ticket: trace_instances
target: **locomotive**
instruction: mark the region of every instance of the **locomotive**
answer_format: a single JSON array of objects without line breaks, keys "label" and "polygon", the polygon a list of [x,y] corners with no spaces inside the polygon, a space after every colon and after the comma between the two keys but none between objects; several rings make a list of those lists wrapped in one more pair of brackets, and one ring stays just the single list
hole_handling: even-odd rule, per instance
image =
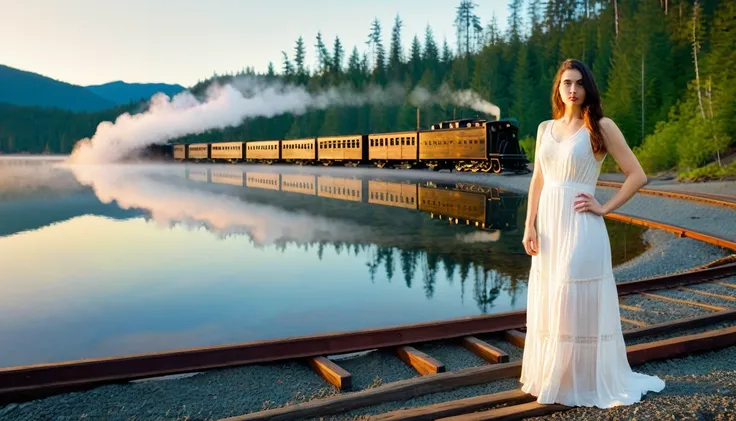
[{"label": "locomotive", "polygon": [[179,144],[173,144],[173,158],[178,161],[239,163],[244,162],[265,164],[288,163],[299,165],[350,166],[354,167],[369,165],[381,168],[389,167],[400,168],[427,168],[432,170],[451,169],[462,171],[499,173],[506,169],[516,171],[525,169],[528,161],[518,142],[518,122],[513,119],[490,121],[482,119],[462,119],[439,122],[427,130],[315,137],[296,139]]}]

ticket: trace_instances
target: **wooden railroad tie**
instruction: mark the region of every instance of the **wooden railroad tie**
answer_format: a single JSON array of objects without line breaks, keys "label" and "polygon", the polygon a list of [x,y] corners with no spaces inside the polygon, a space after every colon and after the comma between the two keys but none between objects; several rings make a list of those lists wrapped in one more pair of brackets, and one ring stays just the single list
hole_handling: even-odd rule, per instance
[{"label": "wooden railroad tie", "polygon": [[519,420],[531,417],[541,416],[570,409],[572,407],[556,404],[542,404],[535,402],[529,402],[523,404],[494,409],[482,412],[468,413],[461,415],[436,419],[439,421],[479,421],[502,420]]},{"label": "wooden railroad tie", "polygon": [[526,393],[518,389],[498,393],[482,395],[453,401],[443,402],[423,407],[399,410],[371,417],[372,421],[430,421],[444,417],[448,417],[473,411],[483,410],[500,405],[515,405],[525,403],[536,399],[531,395]]},{"label": "wooden railroad tie", "polygon": [[721,294],[713,293],[706,291],[691,288],[681,287],[677,289],[679,290],[697,294],[717,298],[728,301],[736,301],[736,297],[723,295]]},{"label": "wooden railroad tie", "polygon": [[513,345],[519,348],[524,348],[525,342],[526,334],[518,330],[508,330],[504,332],[504,339]]},{"label": "wooden railroad tie", "polygon": [[[400,401],[431,394],[508,378],[518,378],[521,372],[521,360],[512,362],[487,365],[417,377],[387,384],[373,388],[307,402],[223,419],[227,421],[265,420],[293,420],[318,417],[339,413],[387,402]],[[476,419],[518,419],[544,413],[535,411],[560,411],[570,407],[537,404],[532,397],[527,397],[519,390],[473,398],[382,414],[381,419],[399,420],[404,419],[434,419],[462,414],[483,409],[478,407],[498,399],[511,401],[518,398],[520,403],[527,399],[529,403],[506,408],[505,412],[494,409],[485,413],[475,413]],[[728,328],[626,347],[627,356],[632,366],[653,360],[687,356],[694,352],[724,348],[736,344],[736,326]],[[675,327],[684,329],[700,325],[712,324],[719,321],[736,319],[736,309],[724,312],[664,323],[637,329],[623,333],[625,337],[636,337],[670,331]],[[402,413],[406,414],[407,418],[398,417]]]},{"label": "wooden railroad tie", "polygon": [[323,356],[309,358],[307,361],[308,365],[318,374],[328,382],[336,387],[340,390],[350,389],[352,386],[352,375],[334,362]]},{"label": "wooden railroad tie", "polygon": [[620,317],[620,320],[623,322],[635,325],[640,327],[647,326],[647,323],[635,320],[622,317]]},{"label": "wooden railroad tie", "polygon": [[692,306],[704,308],[709,310],[718,312],[728,310],[727,308],[705,304],[691,301],[664,296],[656,294],[648,293],[641,293],[641,295],[649,298],[678,303],[687,305]]},{"label": "wooden railroad tie", "polygon": [[509,356],[506,352],[483,341],[473,336],[467,336],[462,339],[463,346],[479,357],[490,363],[504,363],[509,362]]},{"label": "wooden railroad tie", "polygon": [[398,358],[408,365],[413,367],[416,371],[422,375],[426,375],[440,373],[446,371],[445,365],[428,355],[410,346],[403,346],[395,349]]}]

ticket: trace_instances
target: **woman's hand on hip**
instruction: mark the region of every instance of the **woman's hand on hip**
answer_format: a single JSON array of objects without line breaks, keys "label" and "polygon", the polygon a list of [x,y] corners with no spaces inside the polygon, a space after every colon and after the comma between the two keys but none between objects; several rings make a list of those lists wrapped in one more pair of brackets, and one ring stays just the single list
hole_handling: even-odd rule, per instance
[{"label": "woman's hand on hip", "polygon": [[605,211],[600,203],[598,202],[594,196],[588,193],[581,192],[575,196],[574,207],[575,211],[580,212],[590,212],[596,215],[601,216],[605,215]]}]

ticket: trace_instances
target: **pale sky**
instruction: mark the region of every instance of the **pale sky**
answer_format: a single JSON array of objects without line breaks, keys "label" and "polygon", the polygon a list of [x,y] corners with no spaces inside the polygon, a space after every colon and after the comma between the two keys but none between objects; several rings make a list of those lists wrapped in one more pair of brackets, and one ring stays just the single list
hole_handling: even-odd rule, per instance
[{"label": "pale sky", "polygon": [[[394,17],[399,14],[404,24],[402,31],[404,50],[408,52],[414,33],[423,41],[425,26],[431,24],[439,47],[445,36],[453,51],[455,46],[455,11],[461,0],[135,0],[0,0],[0,63],[79,85],[91,85],[113,81],[178,83],[188,87],[213,75],[236,72],[248,65],[263,73],[271,60],[277,71],[281,71],[283,49],[293,61],[295,41],[302,34],[307,48],[306,62],[311,70],[315,67],[314,44],[319,30],[331,52],[335,36],[339,36],[346,52],[345,61],[356,44],[361,53],[368,50],[366,43],[372,20],[377,17],[382,24],[384,45],[388,48]],[[509,0],[476,0],[476,12],[485,28],[495,13],[502,31],[507,27]]]}]

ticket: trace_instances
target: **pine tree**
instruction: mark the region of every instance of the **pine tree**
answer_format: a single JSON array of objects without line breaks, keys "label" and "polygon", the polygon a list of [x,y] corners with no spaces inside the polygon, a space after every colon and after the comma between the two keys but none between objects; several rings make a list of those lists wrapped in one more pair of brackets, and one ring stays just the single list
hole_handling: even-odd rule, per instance
[{"label": "pine tree", "polygon": [[317,54],[317,73],[322,76],[323,76],[330,71],[331,64],[332,62],[332,58],[323,41],[321,32],[318,32],[316,38],[316,43],[315,47]]},{"label": "pine tree", "polygon": [[523,3],[523,0],[511,0],[509,6],[510,14],[508,19],[509,29],[509,39],[512,44],[516,44],[521,41],[522,36],[523,20],[521,15]]},{"label": "pine tree", "polygon": [[283,73],[287,80],[291,78],[294,74],[294,69],[292,64],[288,57],[287,53],[284,51],[282,51],[283,61]]},{"label": "pine tree", "polygon": [[422,60],[421,53],[422,47],[418,37],[415,35],[413,38],[410,53],[410,57],[408,65],[410,74],[410,79],[412,84],[416,84],[422,76],[423,65]]},{"label": "pine tree", "polygon": [[300,83],[304,83],[306,78],[305,59],[305,48],[303,38],[301,35],[296,42],[295,51],[295,61],[296,67],[295,71]]},{"label": "pine tree", "polygon": [[334,42],[333,51],[332,70],[335,74],[339,76],[343,72],[344,50],[341,43],[339,37],[336,37]]},{"label": "pine tree", "polygon": [[401,43],[401,30],[403,23],[397,14],[392,30],[387,71],[388,75],[391,80],[401,80],[403,75],[403,53]]}]

